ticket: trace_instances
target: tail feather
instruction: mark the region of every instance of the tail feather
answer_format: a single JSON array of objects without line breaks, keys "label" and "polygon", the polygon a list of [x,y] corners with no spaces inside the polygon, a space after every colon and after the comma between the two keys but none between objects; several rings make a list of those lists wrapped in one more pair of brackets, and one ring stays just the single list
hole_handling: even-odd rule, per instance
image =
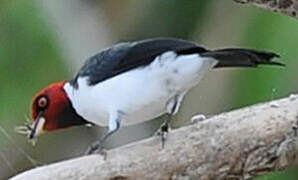
[{"label": "tail feather", "polygon": [[214,58],[218,60],[218,64],[213,68],[230,67],[256,67],[259,65],[269,65],[284,66],[286,65],[280,62],[273,61],[273,58],[277,57],[281,57],[277,54],[272,52],[260,51],[256,50],[246,49],[228,48],[230,49],[223,49],[212,51],[208,51],[201,54],[202,57],[210,57]]}]

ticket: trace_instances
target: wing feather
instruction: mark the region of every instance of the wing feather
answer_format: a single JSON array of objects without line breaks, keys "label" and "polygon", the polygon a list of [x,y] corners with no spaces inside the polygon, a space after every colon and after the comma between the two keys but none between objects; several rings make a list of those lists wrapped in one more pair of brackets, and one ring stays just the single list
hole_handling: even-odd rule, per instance
[{"label": "wing feather", "polygon": [[75,77],[75,78],[70,81],[71,85],[78,89],[77,81],[78,77],[88,77],[89,85],[94,85],[100,82],[104,81],[117,75],[124,72],[140,67],[150,64],[155,58],[165,52],[170,51],[174,51],[178,54],[190,54],[195,53],[206,52],[206,49],[195,44],[195,43],[183,40],[171,38],[156,38],[154,39],[150,39],[133,43],[121,43],[113,46],[107,49],[102,51],[88,59]]}]

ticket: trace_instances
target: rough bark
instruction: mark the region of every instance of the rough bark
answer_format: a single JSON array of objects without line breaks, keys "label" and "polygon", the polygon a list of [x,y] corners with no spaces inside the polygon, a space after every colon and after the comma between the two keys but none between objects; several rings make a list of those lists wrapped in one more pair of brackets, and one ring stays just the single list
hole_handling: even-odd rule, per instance
[{"label": "rough bark", "polygon": [[39,180],[72,180],[76,179],[85,180],[99,180],[154,179],[243,179],[249,179],[268,172],[282,170],[298,164],[298,97],[293,95],[287,98],[253,106],[218,115],[206,120],[195,123],[191,125],[174,130],[170,132],[165,148],[161,149],[160,139],[157,136],[108,151],[107,161],[99,155],[93,155],[81,157],[33,169],[16,176],[12,180],[38,179]]},{"label": "rough bark", "polygon": [[272,10],[270,11],[278,12],[294,17],[297,19],[298,19],[298,0],[233,0],[236,2],[246,4],[250,4],[255,5],[262,8]]}]

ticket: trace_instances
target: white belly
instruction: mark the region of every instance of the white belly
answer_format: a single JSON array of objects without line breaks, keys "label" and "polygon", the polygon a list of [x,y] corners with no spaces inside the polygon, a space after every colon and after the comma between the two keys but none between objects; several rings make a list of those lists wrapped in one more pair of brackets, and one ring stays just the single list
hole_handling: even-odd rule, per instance
[{"label": "white belly", "polygon": [[167,52],[154,60],[150,65],[132,70],[99,83],[99,84],[90,87],[87,82],[87,78],[79,78],[78,81],[79,89],[73,89],[68,83],[65,85],[65,89],[77,113],[87,120],[101,126],[107,126],[110,112],[115,111],[122,111],[124,114],[121,124],[125,126],[142,122],[155,118],[166,112],[166,105],[169,99],[176,95],[187,91],[192,87],[196,85],[203,76],[206,73],[216,64],[216,60],[211,59],[201,58],[198,54],[178,56],[172,52]]}]

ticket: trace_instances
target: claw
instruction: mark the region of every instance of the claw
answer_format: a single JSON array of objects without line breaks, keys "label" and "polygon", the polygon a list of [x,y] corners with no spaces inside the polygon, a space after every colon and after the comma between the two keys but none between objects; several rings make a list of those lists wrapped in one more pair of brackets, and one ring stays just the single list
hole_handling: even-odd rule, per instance
[{"label": "claw", "polygon": [[94,153],[98,148],[99,150],[99,144],[91,144],[93,145],[89,146],[85,153],[85,155],[89,155]]},{"label": "claw", "polygon": [[166,140],[167,140],[167,136],[170,128],[168,124],[167,123],[163,123],[160,127],[155,133],[155,135],[160,136],[161,138],[161,142],[162,148],[164,148]]},{"label": "claw", "polygon": [[102,155],[104,158],[105,161],[107,157],[107,153],[106,149],[103,148],[100,143],[96,142],[94,143],[90,146],[88,148],[85,153],[85,155],[98,154]]},{"label": "claw", "polygon": [[165,146],[165,143],[167,139],[168,132],[162,132],[160,136],[161,136],[162,150]]}]

